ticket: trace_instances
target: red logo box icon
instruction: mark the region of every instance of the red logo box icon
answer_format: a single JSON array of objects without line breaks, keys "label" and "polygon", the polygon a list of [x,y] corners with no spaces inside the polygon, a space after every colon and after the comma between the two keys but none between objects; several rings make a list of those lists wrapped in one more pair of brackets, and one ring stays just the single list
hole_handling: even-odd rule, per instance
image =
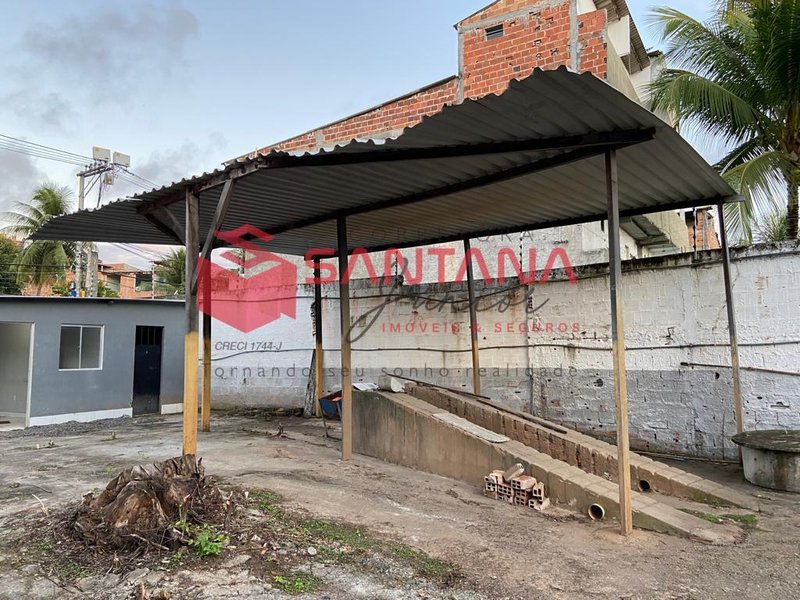
[{"label": "red logo box icon", "polygon": [[[202,258],[198,262],[199,272],[198,284],[199,310],[247,334],[284,316],[296,319],[297,269],[295,265],[279,256],[263,249],[254,241],[269,242],[274,237],[253,226],[247,225],[233,230],[216,232],[216,237],[240,250],[227,251],[220,256],[244,270],[243,274]],[[210,303],[206,297],[210,285],[211,296]]]}]

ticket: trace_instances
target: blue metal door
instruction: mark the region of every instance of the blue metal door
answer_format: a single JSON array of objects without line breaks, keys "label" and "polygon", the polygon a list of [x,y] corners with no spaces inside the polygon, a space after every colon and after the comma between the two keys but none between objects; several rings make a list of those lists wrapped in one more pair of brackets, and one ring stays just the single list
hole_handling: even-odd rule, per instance
[{"label": "blue metal door", "polygon": [[163,327],[149,326],[136,326],[136,336],[132,407],[134,416],[159,412],[160,404],[162,349]]}]

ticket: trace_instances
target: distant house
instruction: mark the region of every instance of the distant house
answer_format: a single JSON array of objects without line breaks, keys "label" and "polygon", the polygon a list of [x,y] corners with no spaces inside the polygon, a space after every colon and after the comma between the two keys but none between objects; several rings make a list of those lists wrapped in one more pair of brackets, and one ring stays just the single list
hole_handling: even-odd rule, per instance
[{"label": "distant house", "polygon": [[184,338],[183,333],[184,302],[171,300],[138,301],[128,299],[0,296],[0,422],[0,427],[40,425],[145,414],[180,412],[182,407]]},{"label": "distant house", "polygon": [[125,263],[102,263],[98,263],[97,278],[98,284],[103,283],[107,289],[118,294],[120,298],[153,298],[153,276],[152,271],[140,269]]}]

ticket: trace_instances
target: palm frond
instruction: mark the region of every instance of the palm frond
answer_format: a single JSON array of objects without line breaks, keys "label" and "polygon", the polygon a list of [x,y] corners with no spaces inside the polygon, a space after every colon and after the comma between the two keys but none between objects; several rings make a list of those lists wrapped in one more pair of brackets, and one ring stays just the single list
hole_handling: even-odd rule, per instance
[{"label": "palm frond", "polygon": [[72,208],[72,192],[67,188],[47,183],[36,188],[29,202],[15,202],[12,211],[3,214],[3,221],[7,224],[2,228],[3,232],[28,240],[19,253],[19,263],[16,269],[16,276],[19,286],[29,283],[40,287],[64,277],[66,272],[72,265],[75,255],[75,247],[74,243],[44,240],[30,241],[31,236],[43,226],[49,219],[69,213]]},{"label": "palm frond", "polygon": [[773,212],[763,217],[758,223],[755,228],[757,241],[764,243],[774,243],[786,240],[788,235],[788,212],[784,209]]},{"label": "palm frond", "polygon": [[725,172],[740,165],[745,162],[755,159],[761,154],[765,152],[772,151],[761,137],[756,137],[742,143],[730,151],[717,162],[713,167],[720,172]]},{"label": "palm frond", "polygon": [[787,156],[777,151],[763,153],[722,173],[723,178],[736,190],[744,196],[745,201],[726,206],[727,228],[730,239],[745,243],[753,243],[753,225],[761,217],[779,209],[785,199],[785,176],[788,166]]},{"label": "palm frond", "polygon": [[737,28],[725,27],[722,19],[718,17],[705,24],[674,8],[654,8],[649,21],[660,28],[662,32],[662,39],[666,47],[665,54],[669,62],[678,68],[685,69],[714,80],[727,82],[743,96],[750,94],[758,90],[758,80],[753,72],[750,57],[744,49],[746,33]]},{"label": "palm frond", "polygon": [[672,113],[682,122],[689,121],[691,125],[705,129],[710,133],[721,137],[725,143],[739,144],[752,137],[763,135],[762,127],[767,120],[765,116],[745,100],[717,82],[686,70],[676,69],[664,69],[656,80],[650,83],[648,87],[651,95],[652,110],[665,110]]}]

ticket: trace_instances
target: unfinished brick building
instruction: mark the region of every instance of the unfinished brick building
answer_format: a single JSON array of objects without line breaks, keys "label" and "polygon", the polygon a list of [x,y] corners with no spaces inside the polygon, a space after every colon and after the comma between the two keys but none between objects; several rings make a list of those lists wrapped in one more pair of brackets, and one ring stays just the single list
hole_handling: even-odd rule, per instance
[{"label": "unfinished brick building", "polygon": [[[497,0],[456,24],[458,39],[458,73],[364,111],[262,148],[252,155],[277,150],[289,152],[312,151],[357,139],[383,139],[397,136],[403,129],[419,123],[423,117],[439,112],[444,106],[503,92],[512,80],[528,77],[535,68],[552,69],[564,66],[576,72],[589,72],[604,80],[634,100],[643,101],[645,85],[660,65],[660,53],[647,53],[624,0]],[[527,255],[526,245],[546,252],[559,245],[569,252],[573,265],[607,261],[606,233],[601,223],[555,228],[517,236],[514,240],[483,240],[479,242],[490,255],[497,244],[518,246],[522,257]],[[675,212],[627,219],[623,224],[622,239],[623,257],[632,258],[688,250],[686,222]]]}]

